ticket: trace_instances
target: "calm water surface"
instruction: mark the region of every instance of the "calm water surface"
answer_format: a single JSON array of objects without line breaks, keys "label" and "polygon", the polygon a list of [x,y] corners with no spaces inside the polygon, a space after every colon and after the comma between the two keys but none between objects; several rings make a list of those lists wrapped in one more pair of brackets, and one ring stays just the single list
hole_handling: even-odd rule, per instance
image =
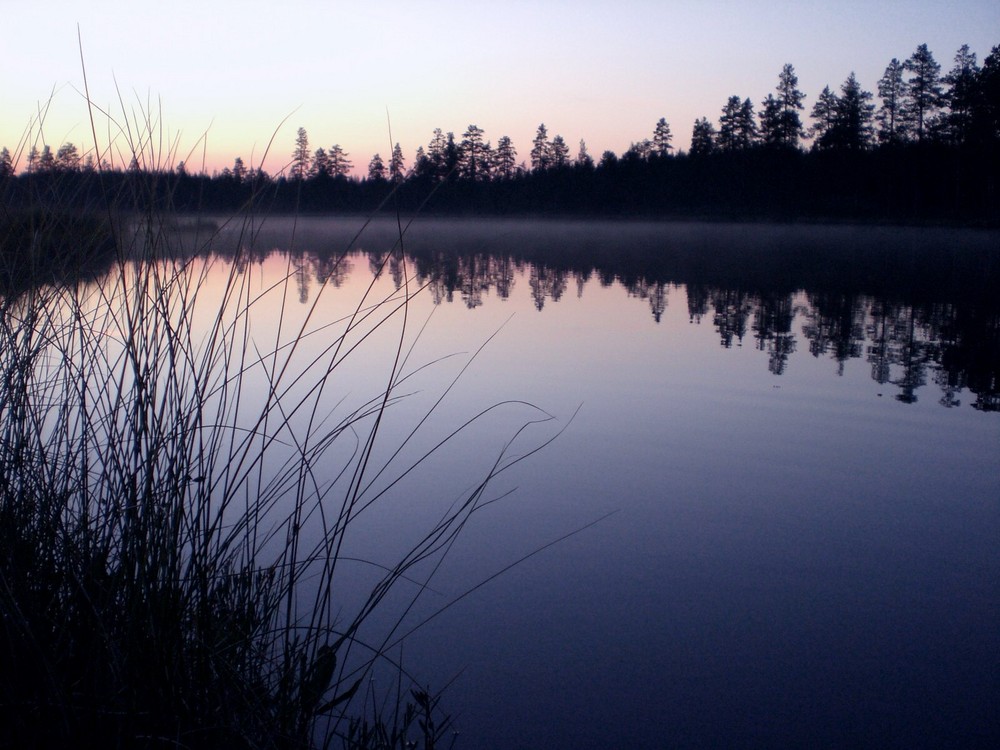
[{"label": "calm water surface", "polygon": [[[386,457],[465,364],[470,364],[414,442],[427,445],[491,403],[523,400],[556,417],[519,437],[515,456],[564,430],[551,445],[498,477],[490,495],[501,499],[474,515],[400,633],[467,593],[394,649],[421,684],[445,689],[443,703],[454,717],[460,748],[871,747],[994,747],[1000,743],[1000,329],[997,234],[945,230],[484,221],[418,221],[404,237],[405,261],[387,256],[395,239],[395,222],[375,222],[337,265],[360,221],[268,221],[253,240],[254,256],[242,269],[262,291],[288,274],[285,328],[312,307],[310,346],[320,346],[323,325],[347,313],[374,278],[377,295],[391,296],[399,285],[425,286],[410,303],[404,335],[411,352],[412,395],[391,412],[383,437]],[[488,468],[520,423],[537,415],[529,407],[510,405],[454,442],[360,524],[357,555],[385,563]],[[382,387],[398,326],[341,376],[337,398],[360,399]],[[276,311],[258,323],[261,339],[277,335]],[[476,585],[533,552],[538,552],[477,589]],[[215,261],[213,273],[229,272],[225,258]]]}]

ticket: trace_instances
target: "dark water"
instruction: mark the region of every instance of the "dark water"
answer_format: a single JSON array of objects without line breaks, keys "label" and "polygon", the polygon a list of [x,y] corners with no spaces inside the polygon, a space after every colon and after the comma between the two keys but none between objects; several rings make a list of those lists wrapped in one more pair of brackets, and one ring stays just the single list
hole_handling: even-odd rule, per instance
[{"label": "dark water", "polygon": [[[1000,740],[1000,395],[1000,319],[997,234],[900,229],[464,221],[416,224],[403,239],[409,260],[388,262],[379,283],[427,283],[416,304],[431,318],[419,349],[428,360],[440,353],[474,350],[499,327],[450,396],[444,421],[501,399],[524,399],[555,415],[566,430],[553,444],[499,479],[496,494],[517,490],[478,515],[456,544],[417,620],[522,557],[593,521],[604,519],[523,562],[462,599],[407,639],[401,655],[421,683],[440,688],[460,734],[459,747],[988,747]],[[345,243],[344,230],[318,220],[299,224],[291,258],[301,267],[299,298],[311,299],[325,254]],[[438,473],[412,481],[410,503],[441,493],[442,480],[494,449],[502,427],[458,447]],[[396,228],[380,224],[361,239],[340,293],[385,258]]]},{"label": "dark water", "polygon": [[[317,331],[349,310],[373,279],[380,294],[424,285],[411,304],[406,339],[413,344],[412,369],[427,362],[383,433],[388,446],[399,440],[471,358],[420,439],[431,442],[488,405],[518,399],[555,416],[512,449],[522,453],[565,428],[553,443],[496,478],[490,504],[475,514],[399,632],[432,618],[393,649],[420,684],[444,690],[442,703],[454,718],[459,748],[876,747],[1000,747],[1000,242],[997,233],[879,228],[491,221],[419,221],[404,234],[405,261],[388,255],[398,237],[396,222],[377,222],[355,242],[347,263],[333,264],[361,222],[310,219],[267,222],[253,240],[255,256],[245,267],[262,291],[291,270],[285,317],[302,316],[319,299],[309,323]],[[388,563],[440,508],[480,476],[521,423],[538,412],[514,406],[456,441],[359,525],[358,555]],[[387,365],[377,353],[356,363],[337,398],[364,394]],[[372,630],[395,620],[391,611]]]}]

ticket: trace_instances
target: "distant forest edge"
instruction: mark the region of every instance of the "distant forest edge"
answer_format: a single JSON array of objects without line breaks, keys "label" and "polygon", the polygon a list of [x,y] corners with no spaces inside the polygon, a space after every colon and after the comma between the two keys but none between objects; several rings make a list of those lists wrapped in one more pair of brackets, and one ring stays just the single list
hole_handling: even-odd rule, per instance
[{"label": "distant forest edge", "polygon": [[805,97],[791,63],[781,69],[776,89],[762,100],[756,113],[751,99],[729,96],[715,125],[705,116],[694,122],[690,150],[674,151],[670,124],[661,117],[649,138],[633,143],[621,156],[607,150],[595,161],[581,139],[575,158],[563,138],[539,125],[526,161],[506,135],[491,144],[480,127],[470,124],[460,138],[436,128],[427,147],[419,146],[409,167],[398,142],[386,162],[375,153],[364,176],[356,176],[348,153],[339,145],[311,150],[306,128],[299,128],[289,163],[275,176],[235,158],[233,166],[212,175],[192,172],[184,162],[169,165],[153,144],[130,152],[128,165],[110,145],[103,154],[84,153],[68,142],[53,153],[49,145],[0,149],[0,196],[5,206],[16,209],[57,203],[64,208],[89,208],[111,199],[122,209],[156,207],[180,211],[231,211],[249,208],[277,212],[372,212],[385,208],[424,213],[520,215],[538,214],[963,223],[1000,226],[1000,45],[994,47],[981,66],[966,44],[959,49],[946,76],[925,44],[904,61],[891,60],[877,86],[880,107],[851,73],[836,92],[825,86],[811,109],[808,128],[803,122]]}]

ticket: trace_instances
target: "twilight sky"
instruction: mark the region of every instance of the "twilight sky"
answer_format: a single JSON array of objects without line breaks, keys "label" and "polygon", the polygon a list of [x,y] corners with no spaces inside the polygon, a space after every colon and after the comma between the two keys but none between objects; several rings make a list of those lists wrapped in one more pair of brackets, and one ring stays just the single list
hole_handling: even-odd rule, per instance
[{"label": "twilight sky", "polygon": [[[835,2],[730,0],[549,0],[464,3],[331,0],[320,2],[260,0],[141,3],[106,0],[48,0],[34,5],[17,0],[0,0],[0,144],[14,152],[29,139],[56,147],[69,140],[85,151],[93,149],[77,40],[79,22],[92,101],[122,124],[122,100],[130,118],[155,116],[157,150],[171,162],[184,158],[192,168],[222,169],[237,156],[258,165],[273,134],[276,141],[263,167],[275,174],[288,163],[298,126],[307,128],[311,148],[341,143],[359,171],[377,150],[387,160],[391,146],[387,118],[410,166],[416,146],[428,144],[435,126],[460,136],[471,122],[481,127],[490,142],[509,134],[521,160],[527,160],[537,125],[544,121],[551,136],[561,133],[575,155],[582,137],[595,159],[607,148],[620,154],[634,141],[650,137],[656,120],[664,116],[672,127],[675,147],[687,148],[694,119],[707,115],[714,123],[732,93],[759,102],[774,89],[783,63],[792,62],[806,96],[804,120],[824,84],[836,89],[853,69],[864,87],[872,92],[891,57],[905,60],[921,42],[927,44],[946,73],[959,46],[967,42],[981,61],[1000,40],[1000,3],[995,0],[839,0]],[[119,126],[99,115],[98,138],[102,150],[112,138],[122,150],[127,142]],[[37,114],[47,106],[40,138]]]}]

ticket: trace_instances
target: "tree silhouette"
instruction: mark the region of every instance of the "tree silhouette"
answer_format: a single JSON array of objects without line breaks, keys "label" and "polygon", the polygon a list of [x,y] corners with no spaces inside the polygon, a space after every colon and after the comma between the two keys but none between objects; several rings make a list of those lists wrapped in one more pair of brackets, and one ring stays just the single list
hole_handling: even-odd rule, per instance
[{"label": "tree silhouette", "polygon": [[737,118],[737,139],[739,144],[739,148],[744,150],[752,147],[756,142],[758,137],[758,133],[755,121],[753,105],[750,99],[745,98],[739,110]]},{"label": "tree silhouette", "polygon": [[828,147],[829,143],[825,136],[833,129],[836,123],[839,103],[837,95],[830,91],[829,86],[825,86],[813,107],[811,113],[814,123],[811,127],[809,133],[814,140],[814,148],[819,149]]},{"label": "tree silhouette", "polygon": [[516,175],[517,164],[516,160],[517,154],[511,139],[509,136],[503,135],[498,141],[494,154],[493,162],[495,174],[502,179],[511,179]]},{"label": "tree silhouette", "polygon": [[81,164],[81,159],[77,147],[73,144],[68,142],[61,146],[58,150],[55,157],[54,168],[58,171],[64,172],[79,171]]},{"label": "tree silhouette", "polygon": [[548,169],[551,165],[551,145],[548,140],[547,131],[543,122],[538,127],[530,154],[531,168],[533,172],[542,172]]},{"label": "tree silhouette", "polygon": [[334,144],[330,149],[328,153],[328,158],[329,172],[332,177],[346,177],[350,172],[353,166],[352,162],[348,159],[349,155],[339,144]]},{"label": "tree silhouette", "polygon": [[470,124],[464,134],[459,149],[459,172],[462,177],[471,180],[482,180],[488,173],[488,163],[485,157],[483,139],[484,131],[474,124]]},{"label": "tree silhouette", "polygon": [[379,154],[375,153],[371,159],[368,166],[368,178],[373,181],[384,181],[386,178],[386,169],[383,161]]},{"label": "tree silhouette", "polygon": [[949,112],[946,119],[945,135],[952,143],[963,144],[967,142],[972,131],[973,113],[977,103],[977,91],[980,72],[975,53],[971,52],[968,45],[962,45],[956,54],[953,68],[943,80],[949,86],[943,97],[948,106]]},{"label": "tree silhouette", "polygon": [[569,149],[562,136],[557,134],[553,139],[550,145],[551,165],[554,168],[563,168],[569,165]]},{"label": "tree silhouette", "polygon": [[689,323],[700,325],[702,319],[708,312],[710,302],[711,292],[710,288],[704,284],[688,283],[686,287]]},{"label": "tree silhouette", "polygon": [[871,93],[863,90],[852,72],[841,87],[841,95],[836,100],[833,126],[823,135],[823,146],[835,148],[858,150],[866,149],[871,145],[874,135],[873,118],[874,106],[870,103],[873,97]]},{"label": "tree silhouette", "polygon": [[905,66],[893,57],[878,84],[878,94],[883,103],[875,117],[878,124],[878,139],[881,144],[895,145],[908,139],[908,130],[905,113],[905,105],[908,93],[908,87],[904,78]]},{"label": "tree silhouette", "polygon": [[577,167],[588,171],[594,169],[594,161],[588,152],[585,141],[582,138],[579,143],[578,153],[574,163]]},{"label": "tree silhouette", "polygon": [[239,183],[243,183],[247,177],[247,169],[241,157],[237,156],[234,160],[234,164],[232,170],[232,174],[235,180]]},{"label": "tree silhouette", "polygon": [[712,295],[712,305],[714,309],[713,323],[719,332],[720,344],[725,348],[732,348],[735,338],[738,346],[742,346],[742,341],[748,330],[748,321],[753,308],[753,300],[748,293],[735,289],[720,289]]},{"label": "tree silhouette", "polygon": [[653,151],[652,141],[648,139],[644,139],[637,142],[632,143],[622,156],[623,160],[630,162],[644,162],[648,160]]},{"label": "tree silhouette", "polygon": [[673,148],[671,144],[672,136],[670,127],[665,118],[661,117],[657,122],[654,128],[652,143],[653,153],[662,157],[668,155],[669,151]]},{"label": "tree silhouette", "polygon": [[898,321],[895,328],[903,333],[894,337],[897,347],[894,361],[903,367],[902,376],[891,381],[901,389],[895,397],[898,401],[911,404],[918,402],[916,391],[926,383],[927,348],[926,343],[917,337],[917,326],[915,312],[911,306],[903,311],[902,327]]},{"label": "tree silhouette", "polygon": [[1000,44],[993,47],[990,53],[984,60],[983,65],[978,75],[971,121],[972,137],[978,144],[995,144],[1000,138]]},{"label": "tree silhouette", "polygon": [[11,155],[7,147],[3,147],[0,151],[0,179],[14,174],[14,169]]},{"label": "tree silhouette", "polygon": [[760,135],[764,145],[772,147],[780,147],[786,145],[785,141],[783,108],[781,102],[769,93],[762,103],[762,108],[759,115],[760,123]]},{"label": "tree silhouette", "polygon": [[776,375],[784,374],[789,357],[796,349],[795,338],[791,331],[795,312],[792,297],[788,294],[775,293],[762,296],[756,309],[753,327],[758,350],[769,352],[769,371]]},{"label": "tree silhouette", "polygon": [[720,125],[717,144],[721,151],[739,151],[748,149],[753,146],[757,139],[757,130],[752,103],[748,97],[741,102],[738,96],[731,96],[724,107],[720,119]]},{"label": "tree silhouette", "polygon": [[395,184],[403,180],[405,171],[404,158],[400,144],[397,141],[392,151],[389,170],[391,179]]},{"label": "tree silhouette", "polygon": [[695,121],[692,132],[690,155],[698,157],[705,156],[711,153],[715,150],[717,134],[713,125],[707,118],[703,117]]},{"label": "tree silhouette", "polygon": [[[56,164],[55,159],[49,146],[44,144],[37,161],[36,170],[42,173],[48,173],[54,171]],[[133,157],[133,161],[135,161],[135,157]]]},{"label": "tree silhouette", "polygon": [[419,146],[415,154],[414,163],[412,174],[418,178],[432,174],[432,169],[430,160],[427,156],[423,146]]},{"label": "tree silhouette", "polygon": [[447,161],[447,149],[448,141],[440,128],[436,128],[433,132],[433,136],[428,145],[427,156],[433,171],[433,174],[436,180],[443,179],[448,172]]},{"label": "tree silhouette", "polygon": [[894,315],[891,307],[886,301],[873,306],[871,312],[871,321],[868,325],[866,332],[869,343],[867,350],[867,360],[871,368],[871,377],[876,383],[883,385],[889,382],[891,375],[892,356],[890,349]]},{"label": "tree silhouette", "polygon": [[330,175],[330,168],[329,157],[325,149],[321,147],[314,152],[312,162],[308,174],[309,178],[326,177]]},{"label": "tree silhouette", "polygon": [[803,107],[804,94],[798,89],[798,79],[791,64],[785,64],[779,76],[777,103],[780,110],[775,124],[778,137],[776,141],[777,145],[793,148],[798,146],[799,139],[804,135],[799,112]]},{"label": "tree silhouette", "polygon": [[301,127],[297,130],[296,144],[292,156],[291,169],[290,173],[293,180],[304,180],[308,176],[311,162],[310,157],[308,136],[305,128]]},{"label": "tree silhouette", "polygon": [[458,176],[458,170],[461,153],[460,145],[455,142],[455,137],[453,132],[449,131],[446,135],[446,139],[444,151],[444,172],[442,176],[447,176],[453,179]]},{"label": "tree silhouette", "polygon": [[911,75],[907,82],[907,96],[904,110],[919,143],[928,135],[930,125],[943,100],[943,94],[940,78],[940,66],[934,59],[926,44],[921,44],[903,66]]},{"label": "tree silhouette", "polygon": [[844,374],[846,360],[858,358],[862,355],[865,338],[865,308],[862,300],[854,296],[841,293],[813,292],[808,295],[810,304],[806,309],[806,320],[802,328],[803,335],[809,342],[809,351],[815,357],[825,356],[828,352],[837,363],[837,373],[840,377]]},{"label": "tree silhouette", "polygon": [[739,132],[741,105],[741,101],[738,96],[734,95],[728,99],[720,117],[717,145],[721,151],[731,152],[739,149]]}]

